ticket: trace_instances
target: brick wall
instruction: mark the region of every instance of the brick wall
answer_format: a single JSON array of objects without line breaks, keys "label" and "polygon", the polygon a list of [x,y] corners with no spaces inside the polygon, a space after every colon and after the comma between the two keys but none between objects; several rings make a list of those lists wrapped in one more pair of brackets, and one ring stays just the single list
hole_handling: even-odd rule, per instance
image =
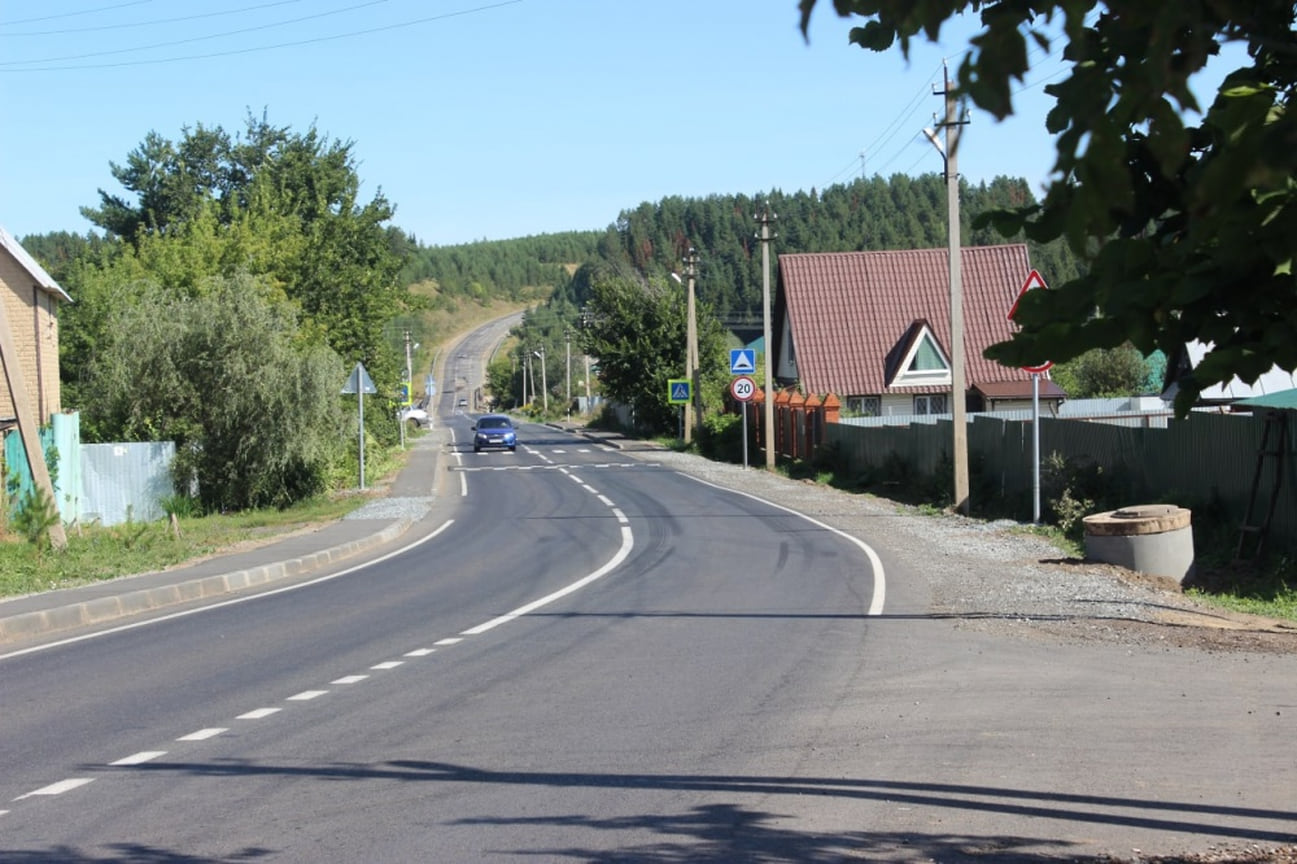
[{"label": "brick wall", "polygon": [[[28,387],[28,396],[42,424],[47,423],[50,415],[62,410],[59,377],[57,299],[37,286],[30,274],[4,249],[0,248],[0,298],[18,355],[17,359]],[[0,420],[15,417],[14,405],[7,388],[0,379]]]}]

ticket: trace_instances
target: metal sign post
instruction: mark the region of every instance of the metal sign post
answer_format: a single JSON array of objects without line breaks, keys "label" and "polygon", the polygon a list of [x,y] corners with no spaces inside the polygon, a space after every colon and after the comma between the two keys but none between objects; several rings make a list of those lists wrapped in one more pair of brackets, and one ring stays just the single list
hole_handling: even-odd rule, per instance
[{"label": "metal sign post", "polygon": [[[1053,361],[1046,361],[1038,365],[1021,367],[1030,374],[1032,382],[1032,467],[1033,489],[1033,524],[1039,524],[1041,512],[1040,497],[1040,428],[1039,399],[1040,377],[1052,367]],[[1047,285],[1038,271],[1033,269],[1028,275],[1008,313],[1008,320],[1013,321],[1020,301],[1027,291],[1037,288],[1047,289]]]},{"label": "metal sign post", "polygon": [[1034,371],[1031,375],[1032,383],[1032,455],[1033,477],[1033,524],[1039,524],[1041,515],[1040,438],[1040,430],[1039,426],[1040,416],[1039,408],[1040,374]]},{"label": "metal sign post", "polygon": [[377,388],[361,363],[358,362],[341,391],[342,394],[353,394],[358,396],[359,431],[358,435],[359,457],[359,487],[361,491],[365,491],[364,437],[364,394],[377,394]]},{"label": "metal sign post", "polygon": [[755,395],[756,386],[753,379],[745,375],[739,375],[732,380],[730,387],[730,394],[743,405],[742,431],[743,439],[743,468],[748,468],[748,434],[747,423],[748,405]]}]

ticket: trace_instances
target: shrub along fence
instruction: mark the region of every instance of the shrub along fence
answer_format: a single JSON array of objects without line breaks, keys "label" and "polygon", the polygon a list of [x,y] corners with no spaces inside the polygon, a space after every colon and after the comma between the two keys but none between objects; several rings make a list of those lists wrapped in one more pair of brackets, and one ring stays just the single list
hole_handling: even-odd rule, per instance
[{"label": "shrub along fence", "polygon": [[[1060,481],[1071,485],[1072,498],[1092,501],[1096,510],[1144,503],[1173,503],[1193,509],[1196,529],[1237,533],[1253,505],[1252,525],[1264,522],[1277,487],[1266,548],[1297,549],[1297,461],[1292,434],[1277,435],[1273,426],[1266,450],[1275,451],[1282,440],[1282,454],[1260,455],[1267,413],[1257,415],[1196,413],[1161,428],[1141,428],[1053,417],[1040,417],[1040,454],[1057,496]],[[891,478],[882,482],[948,482],[940,475],[952,465],[953,429],[949,418],[903,426],[866,427],[825,422],[819,452],[806,454],[831,463],[840,476],[859,478],[863,487],[873,478]],[[968,439],[972,513],[1017,515],[1032,510],[1032,421],[969,414]],[[1292,412],[1279,412],[1274,422],[1292,423]]]}]

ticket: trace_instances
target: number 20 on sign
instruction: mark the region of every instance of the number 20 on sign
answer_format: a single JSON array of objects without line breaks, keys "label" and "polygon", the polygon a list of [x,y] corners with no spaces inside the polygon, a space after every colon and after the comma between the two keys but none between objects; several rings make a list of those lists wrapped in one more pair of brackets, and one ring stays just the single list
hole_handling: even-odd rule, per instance
[{"label": "number 20 on sign", "polygon": [[747,376],[738,376],[732,380],[730,388],[731,395],[737,400],[743,402],[750,401],[754,397],[756,388],[754,380]]}]

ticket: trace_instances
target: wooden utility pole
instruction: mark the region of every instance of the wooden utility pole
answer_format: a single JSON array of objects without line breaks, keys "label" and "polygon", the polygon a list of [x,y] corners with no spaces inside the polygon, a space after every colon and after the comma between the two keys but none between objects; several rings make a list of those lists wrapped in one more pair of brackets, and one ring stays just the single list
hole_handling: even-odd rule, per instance
[{"label": "wooden utility pole", "polygon": [[701,424],[701,404],[698,392],[698,344],[696,310],[695,285],[697,258],[696,250],[691,247],[684,260],[687,280],[687,341],[686,376],[690,382],[690,404],[685,408],[684,429],[684,444],[691,443],[695,419]]},{"label": "wooden utility pole", "polygon": [[[26,384],[4,306],[4,301],[0,299],[0,364],[3,368],[12,403],[14,407],[20,436],[24,447],[35,488],[46,495],[48,501],[58,515],[57,500],[39,438],[39,424],[33,413]],[[60,551],[66,547],[67,541],[61,516],[49,527],[49,535],[52,547]]]},{"label": "wooden utility pole", "polygon": [[[946,140],[944,149],[948,210],[948,239],[952,382],[951,399],[953,430],[954,494],[954,510],[967,515],[969,511],[969,479],[966,407],[964,332],[961,267],[961,248],[957,154],[961,126],[966,122],[958,118],[954,90],[947,68],[943,63],[944,89],[938,94],[945,98],[945,120],[939,127],[944,127]],[[928,136],[936,144],[935,136]]]},{"label": "wooden utility pole", "polygon": [[762,246],[763,288],[763,335],[765,359],[765,374],[764,389],[765,393],[763,426],[765,442],[765,461],[767,470],[774,471],[775,464],[773,370],[773,351],[771,309],[770,268],[769,249],[772,236],[769,225],[777,218],[766,208],[756,217],[761,227],[759,236]]}]

